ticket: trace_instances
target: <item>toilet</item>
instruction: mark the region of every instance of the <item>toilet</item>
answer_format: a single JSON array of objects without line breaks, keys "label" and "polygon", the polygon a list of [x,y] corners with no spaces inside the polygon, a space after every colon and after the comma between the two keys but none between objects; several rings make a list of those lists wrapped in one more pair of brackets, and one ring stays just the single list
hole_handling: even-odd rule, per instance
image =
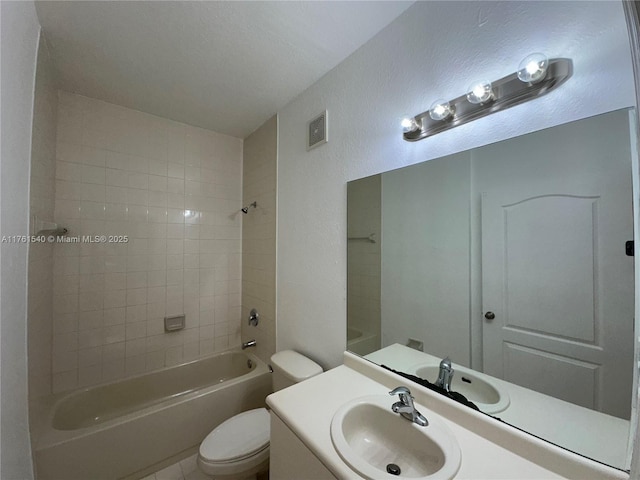
[{"label": "toilet", "polygon": [[[200,445],[197,462],[201,471],[216,480],[245,480],[254,479],[256,475],[267,471],[269,462],[270,416],[266,408],[258,408],[238,414],[222,423],[211,432]],[[274,354],[271,358],[273,390],[277,391],[322,373],[322,368],[310,359],[294,351],[286,350]]]}]

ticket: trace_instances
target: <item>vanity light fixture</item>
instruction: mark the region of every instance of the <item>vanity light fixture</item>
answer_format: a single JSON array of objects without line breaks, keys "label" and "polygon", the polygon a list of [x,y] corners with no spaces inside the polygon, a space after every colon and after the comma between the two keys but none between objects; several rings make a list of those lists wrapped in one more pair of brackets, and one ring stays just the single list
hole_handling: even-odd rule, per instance
[{"label": "vanity light fixture", "polygon": [[491,82],[485,81],[475,82],[469,86],[468,91],[466,95],[468,101],[473,104],[483,104],[488,102],[494,99],[494,96]]},{"label": "vanity light fixture", "polygon": [[545,94],[564,83],[573,73],[572,59],[562,58],[548,59],[544,54],[534,53],[522,59],[516,72],[493,82],[485,81],[474,82],[468,89],[467,93],[452,100],[436,100],[428,110],[412,117],[402,119],[403,136],[406,141],[417,141],[504,109],[520,104]]},{"label": "vanity light fixture", "polygon": [[401,126],[404,132],[406,133],[415,131],[419,129],[419,127],[414,117],[404,116],[401,121]]},{"label": "vanity light fixture", "polygon": [[429,115],[432,119],[436,121],[440,121],[445,120],[453,116],[454,110],[450,104],[450,103],[443,99],[437,99],[431,106],[429,110]]},{"label": "vanity light fixture", "polygon": [[517,75],[521,81],[529,83],[536,83],[542,81],[545,77],[548,66],[548,59],[544,54],[538,53],[533,53],[524,58],[520,63],[518,68]]}]

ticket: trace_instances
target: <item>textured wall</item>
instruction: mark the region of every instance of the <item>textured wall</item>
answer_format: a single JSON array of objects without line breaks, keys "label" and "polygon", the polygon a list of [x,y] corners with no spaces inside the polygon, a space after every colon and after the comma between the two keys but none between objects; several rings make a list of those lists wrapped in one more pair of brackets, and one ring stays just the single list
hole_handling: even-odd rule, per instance
[{"label": "textured wall", "polygon": [[[56,131],[58,98],[49,51],[45,39],[41,35],[39,45],[36,75],[30,181],[30,214],[32,220],[36,215],[40,220],[51,222],[54,218],[56,146]],[[28,292],[28,331],[29,401],[51,394],[52,371],[53,291],[53,243],[30,243],[29,249]],[[38,234],[32,221],[30,235]]]},{"label": "textured wall", "polygon": [[[1,205],[0,230],[3,235],[28,235],[29,178],[35,73],[39,31],[39,26],[33,2],[0,2],[1,109],[2,127],[1,134],[0,199]],[[1,285],[0,312],[0,359],[2,383],[0,387],[1,435],[0,440],[2,451],[0,477],[10,479],[33,479],[33,471],[29,441],[27,383],[27,259],[28,247],[26,243],[14,244],[2,243],[0,250]]]},{"label": "textured wall", "polygon": [[[250,208],[247,214],[243,215],[242,242],[242,341],[257,340],[256,354],[267,363],[276,349],[276,286],[275,282],[276,262],[276,192],[277,170],[277,138],[278,118],[274,116],[244,140],[243,177],[243,206],[257,201],[257,208]],[[247,321],[251,308],[256,308],[261,316],[257,327],[249,326]]]},{"label": "textured wall", "polygon": [[[69,228],[71,235],[128,235],[128,243],[58,243],[55,247],[53,365],[53,392],[60,391],[116,379],[175,364],[240,344],[241,220],[242,140],[193,127],[92,99],[61,92],[58,117],[55,216],[57,222]],[[186,313],[186,328],[180,332],[164,333],[163,316]]]},{"label": "textured wall", "polygon": [[[327,366],[340,365],[346,342],[346,181],[468,149],[555,125],[635,104],[627,31],[620,2],[418,2],[341,64],[279,112],[278,221],[278,348],[295,348]],[[498,79],[515,71],[522,57],[539,50],[551,57],[572,57],[575,74],[564,86],[546,96],[416,143],[403,142],[398,121],[406,113],[416,114],[427,109],[436,97],[453,98],[461,94],[477,78]],[[329,114],[329,143],[307,152],[305,148],[305,123],[327,107]]]}]

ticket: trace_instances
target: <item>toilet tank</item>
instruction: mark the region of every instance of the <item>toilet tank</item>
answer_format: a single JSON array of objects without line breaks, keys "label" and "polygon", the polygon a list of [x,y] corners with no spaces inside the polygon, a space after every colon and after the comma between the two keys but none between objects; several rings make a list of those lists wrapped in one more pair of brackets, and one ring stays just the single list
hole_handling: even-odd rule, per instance
[{"label": "toilet tank", "polygon": [[280,390],[322,373],[322,367],[308,358],[292,350],[285,350],[275,353],[271,358],[271,365],[273,369],[272,379],[274,392]]}]

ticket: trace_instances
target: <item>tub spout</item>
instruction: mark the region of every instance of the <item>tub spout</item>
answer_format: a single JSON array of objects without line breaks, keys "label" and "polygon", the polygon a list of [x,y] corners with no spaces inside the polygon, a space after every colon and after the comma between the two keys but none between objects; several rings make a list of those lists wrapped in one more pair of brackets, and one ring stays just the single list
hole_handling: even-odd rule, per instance
[{"label": "tub spout", "polygon": [[253,347],[256,346],[256,339],[245,342],[242,344],[242,348],[243,350],[249,347]]}]

